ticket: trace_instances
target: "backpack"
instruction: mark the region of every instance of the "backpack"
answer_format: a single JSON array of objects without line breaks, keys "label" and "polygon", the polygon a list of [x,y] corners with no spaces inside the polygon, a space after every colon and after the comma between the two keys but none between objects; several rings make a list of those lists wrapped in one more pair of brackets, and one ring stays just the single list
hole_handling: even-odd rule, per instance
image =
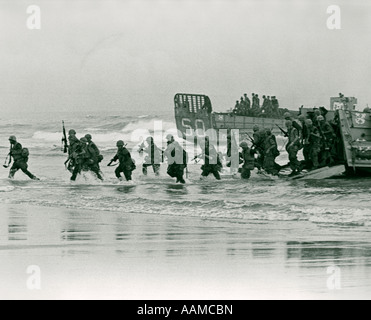
[{"label": "backpack", "polygon": [[276,157],[278,157],[280,154],[279,150],[276,148],[274,148],[273,152],[273,156]]},{"label": "backpack", "polygon": [[21,154],[23,158],[28,158],[30,153],[29,154],[29,149],[27,148],[23,148],[22,150],[22,154]]},{"label": "backpack", "polygon": [[132,171],[136,170],[136,163],[134,159],[130,159],[132,160],[132,164],[130,170]]}]

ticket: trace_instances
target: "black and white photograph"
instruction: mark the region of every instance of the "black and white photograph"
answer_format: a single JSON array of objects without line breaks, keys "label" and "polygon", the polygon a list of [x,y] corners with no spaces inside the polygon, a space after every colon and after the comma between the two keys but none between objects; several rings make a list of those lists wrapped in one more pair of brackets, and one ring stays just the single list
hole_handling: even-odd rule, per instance
[{"label": "black and white photograph", "polygon": [[140,318],[162,317],[171,319],[196,316],[225,316],[231,318],[238,313],[234,301],[257,300],[369,300],[371,296],[371,71],[371,2],[363,0],[0,0],[0,277],[0,300],[116,300],[141,302],[132,306],[130,312]]}]

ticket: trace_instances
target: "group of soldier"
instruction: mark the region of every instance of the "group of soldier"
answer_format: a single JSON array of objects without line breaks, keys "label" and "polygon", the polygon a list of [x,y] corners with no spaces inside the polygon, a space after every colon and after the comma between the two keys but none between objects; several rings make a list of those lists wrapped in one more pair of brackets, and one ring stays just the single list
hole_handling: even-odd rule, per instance
[{"label": "group of soldier", "polygon": [[[336,164],[341,162],[340,153],[341,155],[342,146],[340,134],[340,126],[336,117],[330,122],[326,121],[327,110],[324,107],[316,108],[304,115],[299,115],[298,119],[293,119],[292,115],[288,112],[284,114],[286,130],[278,126],[284,135],[288,140],[286,145],[289,161],[288,165],[292,171],[289,176],[294,176],[299,174],[304,169],[311,170],[315,170],[319,168]],[[253,129],[253,137],[247,135],[253,146],[249,147],[247,142],[243,141],[240,145],[243,151],[239,153],[240,160],[243,165],[240,170],[242,178],[249,179],[252,169],[257,168],[259,173],[263,173],[271,175],[278,175],[283,166],[278,165],[275,160],[280,154],[276,138],[271,128],[261,128],[256,125]],[[300,150],[303,150],[304,161],[298,161],[298,154]]]},{"label": "group of soldier", "polygon": [[[79,140],[76,136],[76,131],[72,129],[69,132],[68,142],[69,140],[68,149],[68,158],[65,163],[66,167],[72,174],[71,181],[76,181],[77,175],[82,173],[84,171],[89,171],[95,174],[98,180],[104,181],[100,168],[100,164],[104,158],[96,144],[92,141],[92,137],[89,133]],[[116,144],[117,148],[117,153],[108,165],[111,166],[113,162],[119,161],[119,164],[115,171],[116,177],[121,181],[123,181],[122,172],[128,182],[132,180],[132,171],[136,168],[135,163],[130,154],[123,141],[119,140]]]},{"label": "group of soldier", "polygon": [[[332,165],[339,161],[338,155],[341,148],[340,127],[336,117],[331,123],[326,120],[327,109],[323,108],[315,108],[305,116],[299,115],[298,120],[292,119],[290,112],[285,114],[287,132],[285,134],[288,138],[288,143],[286,147],[289,156],[290,166],[292,170],[291,175],[298,175],[304,168],[312,170],[327,166]],[[298,156],[298,151],[303,150],[304,161],[299,163]]]},{"label": "group of soldier", "polygon": [[[315,109],[306,116],[300,115],[297,120],[292,118],[291,113],[284,113],[286,130],[279,128],[288,139],[286,149],[289,159],[289,165],[292,170],[290,177],[299,174],[304,168],[311,170],[330,165],[338,161],[337,156],[341,139],[338,131],[339,127],[335,120],[330,123],[326,121],[326,109]],[[238,165],[242,165],[240,169],[242,179],[249,179],[254,168],[258,168],[258,173],[263,173],[271,175],[278,175],[282,167],[276,163],[276,159],[280,154],[276,138],[271,129],[255,127],[253,129],[253,137],[247,134],[251,143],[251,147],[245,140],[238,145],[241,149],[233,155],[232,141],[236,140],[229,134],[227,138],[228,148],[226,156],[228,162],[227,166],[231,166],[233,156],[238,158]],[[176,183],[185,183],[184,175],[189,162],[188,154],[181,144],[175,140],[173,134],[166,135],[167,145],[165,149],[158,148],[151,136],[147,138],[138,151],[147,154],[142,169],[143,175],[148,175],[148,168],[152,167],[154,174],[159,177],[161,163],[167,158],[168,165],[167,174],[176,179]],[[66,168],[72,173],[71,181],[75,181],[78,175],[85,171],[91,171],[99,180],[103,180],[100,164],[104,159],[98,147],[92,140],[92,136],[88,134],[79,140],[76,136],[76,130],[69,130],[67,150],[69,156],[65,164]],[[210,141],[207,136],[204,140],[197,142],[203,152],[192,160],[202,159],[204,163],[201,167],[201,179],[206,178],[211,174],[218,180],[222,179],[220,175],[223,167],[222,162],[223,156]],[[118,161],[118,166],[115,171],[115,176],[120,180],[132,181],[132,173],[136,168],[136,164],[124,142],[120,140],[116,143],[117,153],[107,166],[109,166]],[[9,156],[11,161],[3,167],[9,167],[13,158],[14,162],[9,174],[9,178],[13,178],[16,172],[21,169],[30,179],[39,180],[33,174],[28,171],[28,163],[29,151],[18,143],[16,137],[12,136],[9,139],[11,146]],[[298,154],[299,150],[303,150],[304,161],[298,161]]]},{"label": "group of soldier", "polygon": [[[152,137],[148,137],[145,142],[140,146],[139,153],[146,153],[147,155],[142,166],[142,171],[144,175],[148,175],[148,168],[152,167],[153,171],[156,176],[160,176],[160,166],[166,156],[168,159],[168,168],[167,172],[171,177],[176,178],[176,182],[184,184],[184,171],[187,167],[188,159],[187,153],[178,142],[177,143],[172,135],[167,135],[167,147],[164,151],[156,145]],[[103,158],[97,146],[92,140],[90,133],[81,139],[76,139],[76,130],[70,130],[68,139],[69,143],[68,150],[69,156],[66,162],[66,166],[72,173],[71,181],[75,181],[78,174],[84,171],[90,171],[94,173],[98,179],[103,180],[99,165]],[[116,142],[117,152],[113,159],[106,165],[110,167],[113,163],[118,161],[118,166],[115,171],[116,178],[120,180],[132,181],[132,174],[136,167],[135,161],[132,157],[130,152],[126,147],[124,141],[120,140]]]},{"label": "group of soldier", "polygon": [[253,93],[251,101],[245,92],[244,96],[237,100],[234,108],[232,113],[236,115],[254,117],[265,117],[276,118],[280,117],[279,102],[275,96],[269,97],[271,96],[263,96],[263,101],[262,105],[258,94]]}]

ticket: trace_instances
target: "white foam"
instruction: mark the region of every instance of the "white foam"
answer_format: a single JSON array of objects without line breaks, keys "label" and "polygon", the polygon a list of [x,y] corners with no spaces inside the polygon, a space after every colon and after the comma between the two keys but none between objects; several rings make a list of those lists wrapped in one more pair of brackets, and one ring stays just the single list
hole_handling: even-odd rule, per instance
[{"label": "white foam", "polygon": [[[128,124],[121,130],[106,132],[99,132],[99,129],[90,128],[80,131],[77,129],[78,133],[77,137],[82,137],[89,132],[93,132],[93,139],[96,144],[112,144],[119,140],[123,140],[127,143],[131,144],[132,143],[136,144],[144,140],[147,136],[152,135],[155,130],[163,134],[168,133],[176,134],[177,131],[175,123],[160,120],[154,118],[152,119],[135,121]],[[31,138],[37,142],[50,143],[55,144],[60,143],[63,134],[60,132],[36,131]],[[109,128],[108,123],[107,126]]]},{"label": "white foam", "polygon": [[15,187],[9,186],[5,187],[0,187],[0,192],[11,192],[15,190]]}]

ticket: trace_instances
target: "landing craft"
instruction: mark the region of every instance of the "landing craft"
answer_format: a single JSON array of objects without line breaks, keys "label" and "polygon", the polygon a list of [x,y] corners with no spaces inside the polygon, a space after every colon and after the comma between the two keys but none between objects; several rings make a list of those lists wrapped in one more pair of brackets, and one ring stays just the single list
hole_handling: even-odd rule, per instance
[{"label": "landing craft", "polygon": [[[326,110],[326,120],[331,123],[336,129],[338,137],[336,155],[336,162],[326,171],[326,167],[303,174],[295,179],[307,176],[315,179],[321,179],[341,173],[345,171],[349,174],[365,175],[366,173],[371,174],[371,113],[356,111],[357,99],[353,97],[345,97],[342,95],[339,97],[332,97],[330,100],[330,110]],[[246,133],[251,134],[255,125],[257,125],[261,128],[271,128],[274,134],[279,135],[281,134],[279,127],[284,128],[286,123],[282,116],[288,109],[280,109],[275,118],[266,117],[263,113],[260,117],[252,117],[234,114],[233,112],[214,112],[210,98],[205,95],[180,93],[175,95],[174,99],[176,123],[179,137],[188,141],[193,140],[195,141],[206,136],[215,135],[210,139],[218,142],[222,135],[219,132],[228,133],[238,128],[240,136],[240,140],[246,139]],[[294,117],[301,115],[309,116],[313,109],[301,107],[296,115],[292,110],[291,112]]]},{"label": "landing craft", "polygon": [[229,131],[233,129],[237,129],[240,131],[240,135],[251,132],[254,126],[257,125],[263,128],[272,128],[274,133],[279,133],[279,129],[276,125],[283,127],[285,122],[282,115],[288,110],[284,109],[280,109],[280,116],[276,118],[265,117],[263,113],[261,117],[252,117],[237,115],[232,112],[217,113],[212,111],[213,110],[211,101],[209,97],[205,95],[191,94],[176,94],[174,99],[175,109],[175,116],[178,132],[181,133],[180,138],[186,139],[192,137],[205,137],[205,133],[214,129],[217,133],[220,130]]}]

